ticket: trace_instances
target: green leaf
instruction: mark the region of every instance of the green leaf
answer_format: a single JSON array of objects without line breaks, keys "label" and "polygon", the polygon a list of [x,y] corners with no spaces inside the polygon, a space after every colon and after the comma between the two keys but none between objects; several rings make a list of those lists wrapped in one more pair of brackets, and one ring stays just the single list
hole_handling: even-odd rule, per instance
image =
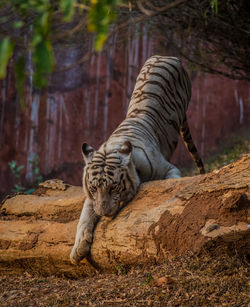
[{"label": "green leaf", "polygon": [[25,190],[25,188],[17,184],[14,184],[14,186],[16,190],[17,191],[21,191]]},{"label": "green leaf", "polygon": [[213,13],[214,11],[217,15],[218,13],[218,0],[211,0],[210,3]]},{"label": "green leaf", "polygon": [[0,18],[0,23],[4,23],[8,21],[8,17],[4,16],[3,16],[1,17]]},{"label": "green leaf", "polygon": [[75,7],[74,6],[76,2],[75,0],[61,0],[60,3],[60,8],[64,15],[64,20],[67,21],[71,20],[71,19],[74,14]]},{"label": "green leaf", "polygon": [[39,156],[36,154],[35,154],[32,162],[36,164],[38,164],[39,160]]},{"label": "green leaf", "polygon": [[101,50],[107,38],[110,24],[116,19],[116,15],[113,12],[120,0],[96,0],[94,1],[92,0],[90,9],[88,13],[88,31],[92,32],[96,32],[95,47],[96,50],[99,51]]},{"label": "green leaf", "polygon": [[5,37],[5,38],[1,40],[0,45],[0,79],[4,79],[6,75],[6,68],[8,64],[8,62],[12,54],[14,48],[14,44],[10,41],[9,37]]},{"label": "green leaf", "polygon": [[43,178],[40,174],[37,178],[37,184],[40,184],[43,180]]},{"label": "green leaf", "polygon": [[16,170],[18,173],[25,167],[22,165],[18,167],[17,166]]},{"label": "green leaf", "polygon": [[16,163],[17,162],[13,160],[9,162],[9,167],[10,165],[11,170],[15,169]]},{"label": "green leaf", "polygon": [[35,176],[36,175],[39,175],[39,168],[37,166],[34,171]]},{"label": "green leaf", "polygon": [[17,61],[15,65],[15,72],[16,86],[20,99],[20,104],[23,111],[25,108],[25,102],[24,98],[25,98],[24,92],[25,74],[25,60],[24,56],[20,56]]},{"label": "green leaf", "polygon": [[103,34],[98,34],[95,41],[95,50],[97,51],[101,51],[102,48],[107,38],[107,34],[105,33]]},{"label": "green leaf", "polygon": [[33,188],[27,190],[26,189],[25,194],[30,194],[34,192],[36,190]]},{"label": "green leaf", "polygon": [[22,21],[17,21],[13,23],[13,28],[16,29],[17,29],[21,28],[24,24],[24,22]]},{"label": "green leaf", "polygon": [[43,41],[43,38],[41,34],[37,33],[35,33],[32,39],[32,44],[30,44],[34,47],[36,46]]},{"label": "green leaf", "polygon": [[51,42],[47,40],[48,41],[42,41],[38,44],[36,45],[34,50],[33,53],[33,61],[35,65],[34,82],[36,87],[40,88],[46,86],[47,84],[47,78],[48,74],[52,72],[54,65],[54,56],[52,47]]},{"label": "green leaf", "polygon": [[43,11],[39,12],[39,14],[35,20],[34,23],[34,33],[42,37],[43,40],[46,40],[46,36],[47,38],[50,33],[51,27],[51,12],[48,7]]}]

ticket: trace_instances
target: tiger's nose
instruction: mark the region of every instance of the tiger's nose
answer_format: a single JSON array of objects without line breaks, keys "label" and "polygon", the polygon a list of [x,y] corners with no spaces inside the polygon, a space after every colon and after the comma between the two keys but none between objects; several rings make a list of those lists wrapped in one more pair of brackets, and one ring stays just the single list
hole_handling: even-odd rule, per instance
[{"label": "tiger's nose", "polygon": [[108,207],[108,202],[109,201],[105,200],[103,202],[102,200],[102,205],[101,205],[103,209],[107,209]]}]

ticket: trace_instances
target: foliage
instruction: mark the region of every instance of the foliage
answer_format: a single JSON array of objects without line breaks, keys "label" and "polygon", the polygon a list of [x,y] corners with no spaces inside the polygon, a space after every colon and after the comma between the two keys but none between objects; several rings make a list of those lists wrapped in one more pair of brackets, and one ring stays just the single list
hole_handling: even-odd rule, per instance
[{"label": "foliage", "polygon": [[20,104],[22,109],[26,108],[25,107],[24,96],[24,86],[23,86],[25,79],[25,61],[24,56],[20,56],[17,61],[15,67],[16,89],[17,88],[20,98]]},{"label": "foliage", "polygon": [[[34,160],[29,161],[29,162],[32,166],[32,172],[33,184],[34,186],[38,186],[43,180],[43,178],[40,173],[39,166],[39,159],[38,155],[35,155],[33,159]],[[33,188],[26,191],[26,194],[29,194],[35,191],[35,189]]]},{"label": "foliage", "polygon": [[6,74],[6,67],[9,60],[12,54],[13,48],[13,44],[10,40],[8,36],[2,39],[0,43],[0,78],[5,78]]},{"label": "foliage", "polygon": [[[221,74],[234,79],[243,79],[250,80],[249,51],[249,35],[250,31],[249,4],[247,0],[234,1],[230,0],[225,1],[221,0],[173,0],[169,1],[161,0],[150,1],[146,0],[131,1],[111,0],[59,0],[55,1],[49,0],[1,0],[0,8],[0,80],[6,76],[6,70],[12,54],[15,53],[16,64],[15,62],[16,85],[21,98],[21,102],[24,107],[23,90],[25,80],[30,72],[25,70],[25,53],[21,50],[29,49],[32,54],[32,59],[34,70],[34,83],[37,88],[47,86],[48,77],[55,68],[54,46],[60,41],[71,38],[73,33],[87,31],[95,33],[95,47],[97,51],[101,50],[106,40],[112,36],[112,32],[132,27],[137,23],[145,23],[152,26],[150,30],[157,30],[157,36],[162,35],[163,47],[166,42],[176,46],[180,55],[188,59],[188,61],[201,70],[212,73]],[[110,28],[119,15],[118,23],[109,34]],[[181,44],[184,38],[185,43]]]},{"label": "foliage", "polygon": [[101,50],[103,45],[106,40],[109,29],[110,24],[115,20],[115,16],[116,16],[113,12],[120,1],[118,0],[103,0],[99,1],[95,0],[97,1],[91,1],[91,5],[88,16],[88,30],[91,32],[96,32],[96,36],[95,49],[99,51]]},{"label": "foliage", "polygon": [[147,272],[147,277],[143,284],[147,285],[148,284],[154,279],[150,271],[148,274]]},{"label": "foliage", "polygon": [[16,180],[16,184],[15,182],[14,187],[12,190],[12,192],[17,193],[22,192],[26,189],[22,186],[21,181],[21,172],[24,167],[23,165],[19,166],[18,166],[16,161],[12,160],[14,161],[9,162],[9,166],[11,170],[11,171],[14,176]]},{"label": "foliage", "polygon": [[218,13],[218,0],[211,0],[210,3],[213,13],[214,11],[217,15]]},{"label": "foliage", "polygon": [[125,265],[121,264],[116,266],[116,270],[118,275],[126,275],[128,271],[128,269]]},{"label": "foliage", "polygon": [[112,13],[117,5],[119,4],[120,0],[91,0],[87,1],[67,0],[60,0],[56,1],[48,0],[2,0],[0,6],[0,29],[2,34],[0,37],[0,80],[6,76],[6,69],[12,54],[15,52],[18,56],[15,69],[17,84],[17,88],[21,97],[23,96],[22,90],[25,79],[24,66],[24,54],[19,51],[21,46],[30,49],[32,53],[32,61],[34,65],[34,83],[37,88],[46,87],[49,74],[53,71],[55,64],[55,60],[53,48],[53,35],[55,31],[55,24],[74,22],[74,20],[88,19],[88,30],[96,33],[95,47],[97,51],[101,49],[107,37],[109,29],[109,25],[114,21],[116,15]]},{"label": "foliage", "polygon": [[[148,31],[157,36],[158,42],[163,50],[169,50],[169,46],[174,49],[174,54],[185,59],[200,71],[222,75],[229,78],[239,80],[246,80],[250,81],[250,64],[249,60],[250,54],[249,44],[250,40],[250,2],[247,0],[241,0],[237,1],[231,0],[174,0],[170,1],[160,0],[154,0],[153,2],[146,0],[135,0],[131,2],[131,13],[128,19],[128,13],[126,10],[121,12],[118,20],[122,20],[118,26],[119,30],[130,27],[132,30],[136,23],[142,23],[147,25]],[[127,35],[126,31],[123,32]]]},{"label": "foliage", "polygon": [[153,6],[146,0],[141,0],[138,10],[143,14],[148,14],[147,19],[154,17],[153,29],[157,29],[157,35],[163,46],[167,44],[173,46],[180,56],[184,57],[201,71],[223,75],[231,79],[244,80],[250,80],[250,64],[249,60],[250,52],[249,46],[250,38],[250,14],[249,16],[250,5],[249,1],[245,0],[234,1],[232,0],[207,0],[173,1],[180,4],[171,10],[164,9],[166,1],[160,0],[155,0]]},{"label": "foliage", "polygon": [[32,173],[34,180],[32,185],[34,186],[33,188],[27,189],[23,187],[21,177],[21,173],[24,168],[24,166],[22,165],[18,166],[17,162],[13,160],[14,161],[9,162],[9,166],[13,175],[14,175],[16,183],[14,185],[14,189],[13,187],[12,192],[17,193],[23,192],[26,194],[30,194],[34,192],[35,188],[34,187],[38,186],[43,180],[43,178],[40,173],[39,168],[39,158],[36,154],[34,158],[34,159],[28,162],[33,165],[32,166]]}]

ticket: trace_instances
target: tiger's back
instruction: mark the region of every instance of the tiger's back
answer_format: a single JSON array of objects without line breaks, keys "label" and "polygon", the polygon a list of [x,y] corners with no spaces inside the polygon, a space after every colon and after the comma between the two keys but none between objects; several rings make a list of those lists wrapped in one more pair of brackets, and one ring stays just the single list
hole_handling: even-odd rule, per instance
[{"label": "tiger's back", "polygon": [[[134,148],[144,152],[144,156],[147,156],[148,163],[151,163],[153,168],[159,166],[158,160],[161,158],[160,153],[168,162],[177,146],[182,124],[185,120],[186,112],[191,95],[191,83],[187,73],[181,64],[180,60],[174,57],[154,56],[146,61],[137,78],[136,83],[128,109],[127,115],[125,119],[112,134],[106,143],[112,148],[123,143],[126,140],[130,141]],[[155,175],[144,176],[143,181],[153,179],[164,179],[155,171]],[[141,164],[138,158],[137,164]],[[143,155],[139,155],[141,160]]]}]

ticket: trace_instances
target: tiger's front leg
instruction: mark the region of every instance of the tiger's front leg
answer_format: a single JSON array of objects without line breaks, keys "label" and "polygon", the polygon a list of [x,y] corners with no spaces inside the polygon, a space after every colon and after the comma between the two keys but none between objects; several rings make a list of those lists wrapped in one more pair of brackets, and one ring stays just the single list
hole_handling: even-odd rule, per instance
[{"label": "tiger's front leg", "polygon": [[181,177],[181,173],[180,170],[173,165],[172,164],[172,168],[167,172],[165,179],[174,178],[179,178]]},{"label": "tiger's front leg", "polygon": [[179,169],[169,162],[167,160],[165,166],[166,172],[164,178],[164,179],[175,178],[179,178],[181,177],[181,173]]},{"label": "tiger's front leg", "polygon": [[74,245],[70,255],[70,259],[73,264],[75,264],[79,263],[81,259],[85,258],[89,253],[93,238],[93,233],[94,227],[98,220],[98,216],[96,214],[93,209],[93,204],[91,200],[87,198],[84,203],[79,222],[78,223],[76,236]]}]

